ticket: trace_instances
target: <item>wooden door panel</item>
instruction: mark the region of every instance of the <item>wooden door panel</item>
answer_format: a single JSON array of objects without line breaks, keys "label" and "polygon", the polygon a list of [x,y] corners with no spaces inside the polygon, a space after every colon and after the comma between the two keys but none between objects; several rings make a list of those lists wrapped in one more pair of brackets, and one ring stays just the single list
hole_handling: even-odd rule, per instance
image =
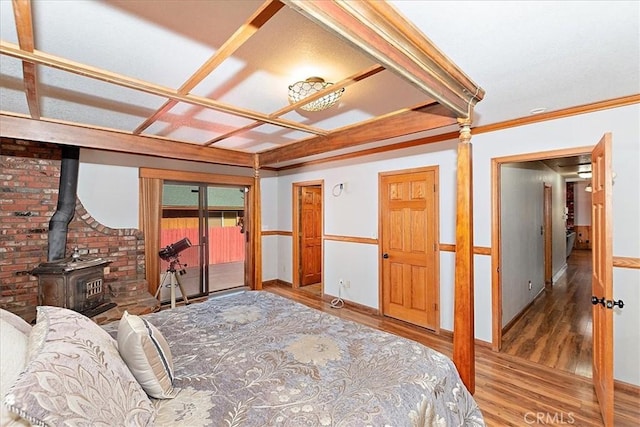
[{"label": "wooden door panel", "polygon": [[428,307],[427,304],[426,291],[427,285],[426,281],[427,275],[424,267],[420,266],[411,266],[411,277],[410,286],[411,293],[410,298],[411,308],[417,310],[426,311]]},{"label": "wooden door panel", "polygon": [[410,248],[411,252],[425,253],[426,249],[425,245],[426,243],[426,218],[427,214],[425,210],[421,209],[422,210],[410,210],[410,216],[411,218],[409,228]]},{"label": "wooden door panel", "polygon": [[381,176],[380,196],[381,200],[381,211],[380,216],[382,235],[382,252],[387,256],[382,263],[382,308],[385,315],[436,330],[438,323],[437,257],[435,237],[437,233],[437,210],[435,192],[436,173],[433,169],[425,172],[410,172]]},{"label": "wooden door panel", "polygon": [[392,210],[388,215],[388,235],[389,239],[388,248],[390,250],[395,250],[402,251],[404,244],[404,213],[400,210]]},{"label": "wooden door panel", "polygon": [[389,300],[390,304],[404,305],[404,282],[403,277],[404,271],[403,264],[397,263],[390,263],[390,286],[389,293],[390,291]]},{"label": "wooden door panel", "polygon": [[322,281],[322,192],[319,186],[301,187],[301,210],[300,214],[301,250],[301,286],[318,283]]},{"label": "wooden door panel", "polygon": [[[592,271],[592,295],[607,300],[613,300],[612,224],[612,201],[611,150],[611,134],[605,134],[592,152],[592,226],[593,230]],[[593,381],[605,426],[613,426],[614,421],[613,400],[613,310],[606,308],[604,304],[595,304],[593,308]]]}]

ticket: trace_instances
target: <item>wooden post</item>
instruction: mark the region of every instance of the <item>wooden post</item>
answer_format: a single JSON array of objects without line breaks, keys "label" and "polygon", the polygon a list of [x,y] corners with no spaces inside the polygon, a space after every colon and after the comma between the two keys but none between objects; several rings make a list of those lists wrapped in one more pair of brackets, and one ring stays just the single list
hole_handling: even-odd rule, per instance
[{"label": "wooden post", "polygon": [[259,160],[257,153],[254,157],[254,174],[252,214],[252,227],[251,231],[253,235],[252,244],[253,242],[253,264],[254,268],[253,277],[253,289],[258,290],[262,290],[262,275],[261,228],[261,202]]},{"label": "wooden post", "polygon": [[453,340],[453,360],[467,389],[473,394],[475,390],[474,305],[473,221],[472,146],[470,142],[471,138],[470,119],[458,119],[460,130],[457,157],[457,195],[456,230],[455,285],[454,327]]}]

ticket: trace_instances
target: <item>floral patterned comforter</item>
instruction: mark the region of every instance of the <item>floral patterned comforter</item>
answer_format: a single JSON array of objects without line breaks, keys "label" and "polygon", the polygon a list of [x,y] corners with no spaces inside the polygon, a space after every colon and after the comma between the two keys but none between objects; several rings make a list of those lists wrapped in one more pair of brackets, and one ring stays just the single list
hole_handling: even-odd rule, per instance
[{"label": "floral patterned comforter", "polygon": [[144,316],[159,329],[170,344],[176,377],[174,384],[180,391],[175,399],[153,401],[157,411],[156,425],[177,426],[420,426],[483,426],[484,422],[477,405],[462,383],[452,362],[445,356],[418,343],[322,312],[265,291],[248,291],[212,298],[204,302]]}]

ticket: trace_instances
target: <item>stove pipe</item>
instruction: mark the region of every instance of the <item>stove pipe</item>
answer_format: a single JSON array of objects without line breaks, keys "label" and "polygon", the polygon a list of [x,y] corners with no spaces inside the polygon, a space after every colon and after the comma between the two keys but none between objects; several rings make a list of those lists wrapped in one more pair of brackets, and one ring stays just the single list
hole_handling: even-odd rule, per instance
[{"label": "stove pipe", "polygon": [[49,222],[48,243],[48,260],[49,262],[65,258],[68,229],[68,225],[72,219],[75,213],[77,186],[79,166],[79,147],[69,146],[62,146],[62,155],[58,198],[56,211]]}]

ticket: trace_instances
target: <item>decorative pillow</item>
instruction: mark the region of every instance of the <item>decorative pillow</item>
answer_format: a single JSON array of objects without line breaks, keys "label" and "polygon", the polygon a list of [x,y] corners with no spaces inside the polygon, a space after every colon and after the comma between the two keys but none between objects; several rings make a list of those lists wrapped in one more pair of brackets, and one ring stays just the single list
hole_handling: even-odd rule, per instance
[{"label": "decorative pillow", "polygon": [[43,328],[46,332],[42,343],[35,343],[33,359],[28,362],[25,370],[18,378],[4,399],[4,404],[12,411],[35,425],[138,426],[153,425],[155,414],[152,404],[119,355],[115,340],[90,319],[74,311],[58,307],[40,306],[38,310],[36,328]]},{"label": "decorative pillow", "polygon": [[[19,375],[23,370],[26,364],[28,340],[28,335],[24,334],[22,330],[17,327],[3,315],[0,318],[0,399],[2,399],[17,379]],[[11,426],[27,426],[26,421],[22,420],[15,414],[11,413],[5,405],[0,405],[0,426],[6,427]],[[17,318],[25,322],[21,318]]]},{"label": "decorative pillow", "polygon": [[31,330],[32,326],[19,316],[9,311],[0,308],[0,320],[1,320],[11,325],[16,329],[21,332],[25,335],[28,336]]},{"label": "decorative pillow", "polygon": [[129,314],[125,311],[119,323],[117,338],[120,355],[142,387],[149,396],[160,399],[174,398],[178,392],[173,387],[173,361],[168,343],[157,328],[146,320],[138,316]]}]

